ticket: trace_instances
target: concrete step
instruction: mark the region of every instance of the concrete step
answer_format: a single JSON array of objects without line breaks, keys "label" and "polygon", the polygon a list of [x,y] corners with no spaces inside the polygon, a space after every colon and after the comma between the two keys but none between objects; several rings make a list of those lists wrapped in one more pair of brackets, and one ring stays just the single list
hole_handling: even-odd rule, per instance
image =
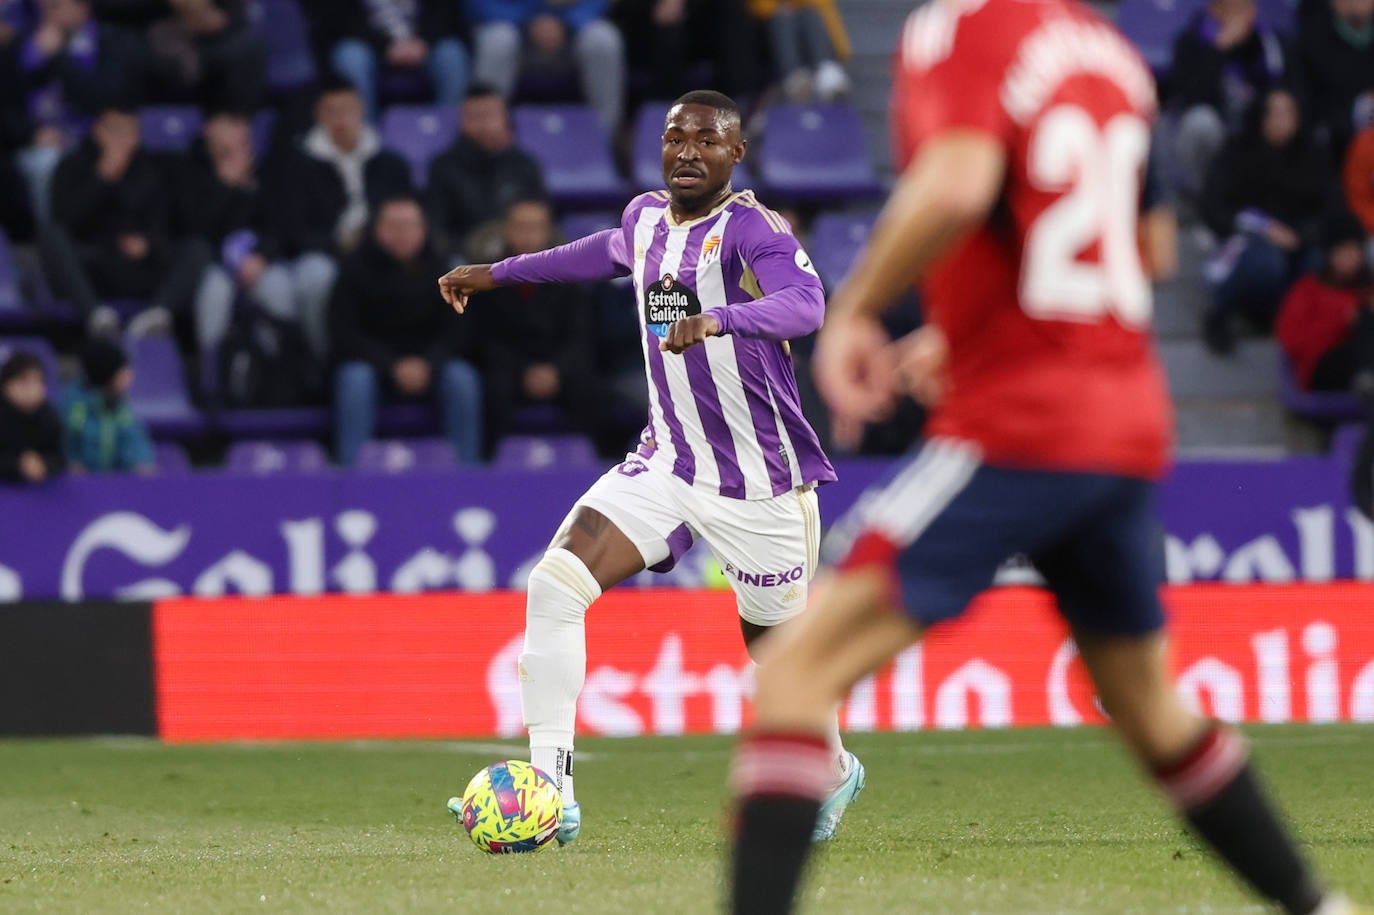
[{"label": "concrete step", "polygon": [[1278,402],[1265,398],[1184,398],[1175,402],[1177,443],[1180,452],[1188,456],[1280,456],[1287,452],[1288,431],[1284,414]]},{"label": "concrete step", "polygon": [[1266,398],[1277,402],[1279,382],[1279,348],[1273,340],[1242,340],[1233,354],[1223,357],[1214,355],[1198,340],[1162,340],[1159,344],[1159,351],[1167,373],[1171,391],[1177,399],[1202,398]]}]

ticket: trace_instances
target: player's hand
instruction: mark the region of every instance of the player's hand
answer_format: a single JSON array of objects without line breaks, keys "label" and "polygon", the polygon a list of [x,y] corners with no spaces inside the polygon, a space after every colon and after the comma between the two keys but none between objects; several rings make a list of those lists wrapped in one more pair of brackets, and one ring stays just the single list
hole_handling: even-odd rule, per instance
[{"label": "player's hand", "polygon": [[844,420],[871,422],[883,419],[890,413],[895,400],[897,351],[880,322],[874,318],[841,314],[828,317],[818,336],[812,371],[817,387],[835,415]]},{"label": "player's hand", "polygon": [[492,264],[477,264],[475,265],[462,265],[451,270],[438,280],[441,294],[446,302],[460,314],[465,312],[469,296],[474,293],[498,288],[492,274]]},{"label": "player's hand", "polygon": [[897,351],[896,362],[896,378],[901,393],[908,395],[924,406],[933,407],[942,399],[947,385],[946,366],[949,351],[947,338],[941,329],[934,325],[924,325],[892,344]]},{"label": "player's hand", "polygon": [[719,323],[715,317],[704,314],[698,314],[675,322],[669,326],[666,337],[661,341],[659,347],[660,351],[680,354],[691,347],[704,342],[709,337],[717,335],[720,330]]}]

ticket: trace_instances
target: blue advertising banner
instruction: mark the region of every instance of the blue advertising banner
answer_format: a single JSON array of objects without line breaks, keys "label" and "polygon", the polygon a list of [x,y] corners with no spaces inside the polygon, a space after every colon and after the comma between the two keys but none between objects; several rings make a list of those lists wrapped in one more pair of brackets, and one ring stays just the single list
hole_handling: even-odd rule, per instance
[{"label": "blue advertising banner", "polygon": [[[0,488],[0,599],[150,599],[175,595],[363,593],[520,587],[563,516],[600,471],[556,470],[533,472],[481,470],[387,476],[352,473],[258,476],[207,473],[165,478],[117,477],[70,478],[35,488]],[[1160,507],[1172,582],[1374,580],[1374,526],[1351,507],[1345,456],[1270,462],[1195,462],[1180,464],[1161,488]],[[891,466],[887,461],[841,462],[841,481],[821,489],[822,517],[831,523]],[[710,554],[699,545],[668,575],[644,574],[636,585],[701,586]]]}]

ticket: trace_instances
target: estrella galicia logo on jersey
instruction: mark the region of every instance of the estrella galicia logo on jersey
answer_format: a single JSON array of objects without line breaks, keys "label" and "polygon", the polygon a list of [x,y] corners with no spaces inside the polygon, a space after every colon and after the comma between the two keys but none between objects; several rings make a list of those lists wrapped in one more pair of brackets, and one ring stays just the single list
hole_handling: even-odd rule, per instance
[{"label": "estrella galicia logo on jersey", "polygon": [[695,293],[687,286],[675,280],[671,274],[666,274],[646,290],[644,306],[645,325],[659,338],[666,338],[668,328],[672,323],[701,313],[701,305]]}]

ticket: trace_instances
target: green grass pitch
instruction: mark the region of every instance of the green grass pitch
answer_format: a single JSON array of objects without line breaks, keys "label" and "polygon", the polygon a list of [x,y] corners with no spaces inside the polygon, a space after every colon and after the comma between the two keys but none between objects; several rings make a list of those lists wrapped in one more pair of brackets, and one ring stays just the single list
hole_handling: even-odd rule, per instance
[{"label": "green grass pitch", "polygon": [[[724,738],[586,740],[579,746],[578,787],[585,814],[584,838],[574,846],[522,856],[488,857],[475,850],[443,807],[479,767],[498,758],[523,756],[520,744],[408,742],[169,746],[143,740],[0,741],[0,912],[202,912],[689,913],[717,911],[722,887],[724,780],[730,741]],[[1177,825],[1104,731],[1019,731],[852,736],[850,743],[869,767],[869,786],[813,869],[804,896],[807,913],[1262,913]],[[1374,726],[1253,728],[1256,755],[1312,854],[1326,873],[1360,899],[1374,900]]]}]

